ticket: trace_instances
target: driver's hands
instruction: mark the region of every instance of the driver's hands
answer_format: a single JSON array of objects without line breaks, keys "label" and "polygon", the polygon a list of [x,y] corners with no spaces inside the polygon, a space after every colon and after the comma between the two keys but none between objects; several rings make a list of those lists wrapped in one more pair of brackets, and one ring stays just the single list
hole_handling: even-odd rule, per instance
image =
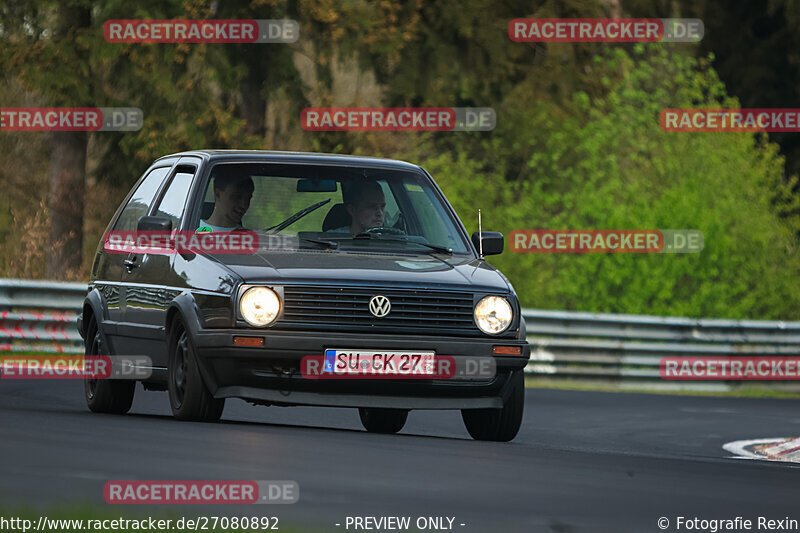
[{"label": "driver's hands", "polygon": [[379,234],[402,235],[406,235],[406,232],[403,230],[398,228],[383,226],[377,227],[368,228],[362,233],[373,234]]}]

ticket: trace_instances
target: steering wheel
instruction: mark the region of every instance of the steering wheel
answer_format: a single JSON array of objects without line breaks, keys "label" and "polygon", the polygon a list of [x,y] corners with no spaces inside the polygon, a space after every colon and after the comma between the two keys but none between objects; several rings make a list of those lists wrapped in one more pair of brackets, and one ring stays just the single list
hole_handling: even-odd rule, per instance
[{"label": "steering wheel", "polygon": [[374,227],[366,229],[363,233],[374,234],[379,234],[402,235],[406,235],[406,232],[401,229],[392,227],[388,227],[382,226],[384,227]]}]

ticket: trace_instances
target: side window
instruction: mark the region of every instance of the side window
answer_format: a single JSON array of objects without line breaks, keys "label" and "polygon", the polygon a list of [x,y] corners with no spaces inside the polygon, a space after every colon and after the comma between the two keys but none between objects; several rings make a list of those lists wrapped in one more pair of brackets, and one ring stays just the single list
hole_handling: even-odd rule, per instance
[{"label": "side window", "polygon": [[386,204],[384,218],[384,226],[393,226],[397,223],[400,216],[400,211],[393,193],[388,183],[383,180],[379,180],[378,182],[383,191]]},{"label": "side window", "polygon": [[163,216],[171,219],[173,230],[178,229],[182,214],[184,209],[195,171],[195,168],[190,166],[179,166],[158,205],[155,216]]},{"label": "side window", "polygon": [[455,238],[456,229],[448,223],[449,219],[441,204],[433,198],[433,191],[429,189],[424,189],[417,184],[407,183],[405,185],[408,192],[408,196],[416,214],[422,225],[423,235],[429,243],[447,246],[459,251],[464,249],[463,245],[459,245]]},{"label": "side window", "polygon": [[158,167],[151,171],[140,184],[121,213],[113,229],[115,231],[136,231],[139,218],[146,215],[163,180],[171,167]]}]

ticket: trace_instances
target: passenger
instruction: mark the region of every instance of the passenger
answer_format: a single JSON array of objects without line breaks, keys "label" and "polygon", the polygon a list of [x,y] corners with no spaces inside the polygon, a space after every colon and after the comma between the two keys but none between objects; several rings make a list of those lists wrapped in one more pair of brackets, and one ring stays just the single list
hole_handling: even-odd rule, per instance
[{"label": "passenger", "polygon": [[220,171],[214,178],[214,210],[207,220],[200,220],[200,227],[196,230],[200,232],[221,231],[231,231],[243,229],[242,219],[249,208],[255,186],[251,177],[229,171]]}]

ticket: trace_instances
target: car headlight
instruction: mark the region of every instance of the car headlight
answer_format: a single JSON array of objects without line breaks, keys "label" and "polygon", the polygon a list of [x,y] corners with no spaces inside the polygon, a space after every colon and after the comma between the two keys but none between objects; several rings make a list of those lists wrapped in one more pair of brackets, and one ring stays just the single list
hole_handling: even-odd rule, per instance
[{"label": "car headlight", "polygon": [[510,325],[513,319],[513,311],[511,306],[505,298],[494,296],[488,296],[481,299],[476,306],[474,312],[475,320],[478,326],[484,333],[491,334],[499,334],[506,330]]},{"label": "car headlight", "polygon": [[274,291],[266,287],[251,287],[245,291],[240,300],[240,311],[242,316],[247,323],[256,327],[262,327],[270,324],[276,320],[280,312],[281,304],[279,297]]}]

